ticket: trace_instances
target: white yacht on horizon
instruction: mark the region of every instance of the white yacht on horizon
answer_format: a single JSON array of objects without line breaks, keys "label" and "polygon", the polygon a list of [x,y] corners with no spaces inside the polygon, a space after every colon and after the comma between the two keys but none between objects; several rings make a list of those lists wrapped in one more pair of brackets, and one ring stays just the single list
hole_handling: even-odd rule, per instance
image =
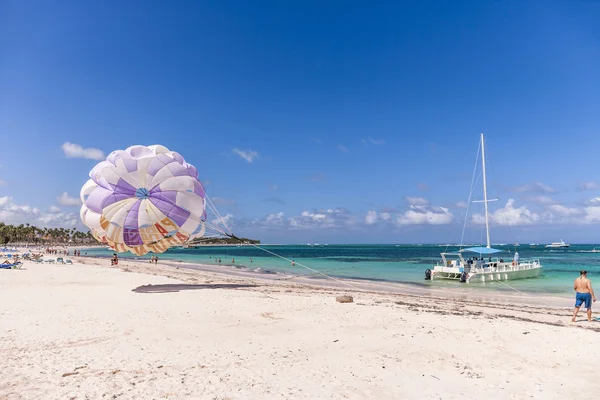
[{"label": "white yacht on horizon", "polygon": [[571,245],[566,243],[561,239],[560,242],[554,242],[545,246],[545,248],[567,248]]},{"label": "white yacht on horizon", "polygon": [[[503,252],[504,250],[495,249],[490,246],[489,218],[488,213],[488,202],[496,200],[488,200],[487,193],[484,135],[481,133],[481,150],[484,200],[479,202],[484,202],[486,235],[486,246],[462,248],[456,252],[445,252],[441,253],[442,262],[438,263],[431,269],[425,271],[425,280],[458,280],[465,283],[480,283],[537,277],[541,274],[542,268],[539,259],[521,260],[516,250],[513,256],[509,255],[507,262],[502,258],[491,258],[492,254]],[[471,252],[474,256],[467,261],[462,254],[466,252]]]}]

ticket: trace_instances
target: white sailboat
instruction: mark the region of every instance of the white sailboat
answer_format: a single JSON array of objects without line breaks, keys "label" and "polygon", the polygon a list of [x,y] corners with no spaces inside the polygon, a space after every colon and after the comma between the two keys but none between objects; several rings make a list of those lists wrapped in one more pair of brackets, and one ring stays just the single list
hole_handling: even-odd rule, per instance
[{"label": "white sailboat", "polygon": [[[485,213],[486,247],[470,247],[454,252],[441,252],[442,261],[438,263],[431,269],[425,271],[425,280],[456,280],[467,283],[480,283],[530,278],[540,276],[543,267],[538,259],[520,260],[516,251],[512,260],[505,261],[501,258],[492,258],[491,255],[502,252],[502,250],[491,248],[490,241],[488,208],[488,202],[492,201],[487,199],[487,189],[485,156],[484,135],[481,133],[481,148],[482,160],[484,207]],[[474,255],[467,260],[464,257],[464,253],[470,253]]]}]

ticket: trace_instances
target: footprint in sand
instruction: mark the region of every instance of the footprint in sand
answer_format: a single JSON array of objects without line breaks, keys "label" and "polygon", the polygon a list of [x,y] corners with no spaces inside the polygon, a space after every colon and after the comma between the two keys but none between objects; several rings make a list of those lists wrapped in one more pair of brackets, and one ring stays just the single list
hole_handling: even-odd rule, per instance
[{"label": "footprint in sand", "polygon": [[260,316],[265,318],[277,320],[283,319],[282,318],[274,316],[272,312],[264,312],[260,314]]}]

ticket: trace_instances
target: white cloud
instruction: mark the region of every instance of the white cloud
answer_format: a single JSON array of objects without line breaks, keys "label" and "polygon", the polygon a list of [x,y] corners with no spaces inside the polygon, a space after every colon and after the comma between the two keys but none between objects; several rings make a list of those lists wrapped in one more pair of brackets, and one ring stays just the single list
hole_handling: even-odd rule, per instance
[{"label": "white cloud", "polygon": [[61,147],[63,151],[67,158],[81,158],[95,160],[101,160],[105,159],[104,153],[100,150],[95,148],[84,148],[80,145],[71,143],[66,141]]},{"label": "white cloud", "polygon": [[358,221],[353,215],[344,209],[319,209],[321,210],[307,211],[303,211],[300,216],[290,217],[288,220],[290,227],[299,229],[314,228],[346,228],[354,226]]},{"label": "white cloud", "polygon": [[545,194],[551,194],[556,193],[555,189],[539,182],[536,182],[530,185],[528,184],[521,186],[510,189],[515,192],[535,192]]},{"label": "white cloud", "polygon": [[51,206],[48,208],[48,212],[51,213],[55,214],[56,213],[60,213],[62,211],[59,207],[55,206]]},{"label": "white cloud", "polygon": [[[523,226],[539,224],[552,224],[557,225],[574,224],[583,224],[596,223],[600,222],[600,197],[594,198],[587,202],[589,206],[582,208],[571,207],[560,204],[546,196],[542,196],[538,199],[537,203],[544,206],[544,211],[534,211],[525,206],[517,207],[514,199],[509,199],[504,208],[498,209],[490,214],[490,221],[499,225]],[[481,214],[474,214],[471,220],[474,224],[484,224],[484,216]]]},{"label": "white cloud", "polygon": [[585,182],[580,185],[579,185],[577,189],[581,191],[587,191],[600,190],[600,185],[594,182]]},{"label": "white cloud", "polygon": [[284,213],[282,212],[278,212],[280,213],[270,214],[265,218],[266,223],[272,225],[281,225],[285,222],[284,217]]},{"label": "white cloud", "polygon": [[428,185],[424,183],[419,183],[417,186],[418,189],[422,191],[426,191],[430,189]]},{"label": "white cloud", "polygon": [[12,198],[5,198],[9,202],[3,201],[0,203],[4,203],[0,209],[0,219],[5,223],[10,223],[14,224],[23,223],[28,223],[32,219],[36,218],[39,214],[39,209],[25,205],[18,205],[12,202]]},{"label": "white cloud", "polygon": [[81,205],[81,201],[80,199],[75,197],[71,197],[67,192],[63,192],[60,196],[57,197],[57,200],[60,205],[67,206],[77,206]]},{"label": "white cloud", "polygon": [[289,217],[285,217],[283,212],[270,214],[263,218],[252,221],[251,223],[254,227],[258,227],[270,228],[276,226],[282,228],[300,230],[323,229],[349,229],[357,225],[360,221],[351,213],[344,209],[339,208],[337,209],[323,209],[308,211],[304,211],[299,215]]},{"label": "white cloud", "polygon": [[391,214],[387,212],[379,212],[379,213],[373,210],[369,210],[364,218],[365,224],[369,225],[373,225],[379,221],[389,221],[391,218]]},{"label": "white cloud", "polygon": [[0,179],[0,186],[6,186],[7,184],[7,182],[3,180]]},{"label": "white cloud", "polygon": [[259,157],[259,153],[251,149],[241,150],[237,148],[235,148],[231,151],[235,154],[236,154],[249,163],[251,163],[256,159]]},{"label": "white cloud", "polygon": [[409,205],[413,206],[428,205],[429,203],[429,201],[423,198],[417,197],[405,197],[406,200]]},{"label": "white cloud", "polygon": [[[71,228],[76,227],[80,220],[77,214],[71,213],[64,213],[56,213],[55,214],[47,213],[41,214],[36,220],[39,221],[39,225],[46,227],[58,227]],[[86,230],[89,228],[85,227],[81,230]],[[33,225],[37,225],[35,222]]]},{"label": "white cloud", "polygon": [[454,205],[458,208],[466,209],[467,207],[467,203],[464,201],[460,201],[458,202]]},{"label": "white cloud", "polygon": [[9,224],[16,224],[14,225],[29,223],[40,228],[44,227],[55,228],[63,227],[64,228],[71,228],[79,224],[79,218],[78,214],[72,213],[43,213],[38,208],[27,205],[21,205],[14,203],[10,196],[0,197],[0,221]]},{"label": "white cloud", "polygon": [[[499,225],[508,225],[512,226],[523,225],[530,225],[541,221],[541,215],[532,211],[525,206],[515,207],[515,199],[509,199],[504,208],[498,209],[489,215],[491,221]],[[481,214],[473,214],[471,220],[474,224],[481,224],[485,223],[485,217]]]},{"label": "white cloud", "polygon": [[578,215],[583,213],[583,211],[579,209],[575,208],[567,207],[563,205],[557,204],[552,204],[545,207],[554,215],[555,215],[563,217],[569,217]]},{"label": "white cloud", "polygon": [[580,222],[585,223],[600,223],[600,206],[591,206],[589,207],[585,207],[584,210],[585,214]]},{"label": "white cloud", "polygon": [[210,222],[210,225],[207,226],[207,234],[213,234],[217,233],[218,234],[223,233],[220,231],[228,232],[228,228],[231,229],[235,222],[234,215],[229,213],[220,218],[213,214],[213,218]]},{"label": "white cloud", "polygon": [[370,210],[367,213],[366,217],[365,215],[365,223],[368,225],[372,225],[376,223],[378,219],[378,215],[376,211],[372,210]]},{"label": "white cloud", "polygon": [[345,153],[349,151],[349,149],[345,146],[341,144],[338,144],[337,147],[339,151]]},{"label": "white cloud", "polygon": [[404,213],[397,216],[396,223],[399,225],[439,225],[448,224],[452,222],[454,218],[453,214],[449,212],[449,209],[444,207],[432,207],[420,205],[411,205],[409,210],[405,211]]}]

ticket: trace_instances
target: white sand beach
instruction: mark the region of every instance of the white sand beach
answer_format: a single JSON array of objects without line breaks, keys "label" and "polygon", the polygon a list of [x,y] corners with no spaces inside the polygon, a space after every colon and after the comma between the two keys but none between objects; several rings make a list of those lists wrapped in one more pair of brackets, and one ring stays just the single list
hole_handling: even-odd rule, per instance
[{"label": "white sand beach", "polygon": [[[75,265],[38,265],[26,262],[23,270],[0,271],[0,359],[0,399],[418,399],[540,399],[591,398],[600,392],[600,382],[597,378],[600,365],[600,322],[585,323],[583,312],[577,324],[570,324],[570,302],[563,308],[530,305],[467,302],[460,299],[360,291],[339,288],[313,287],[293,281],[273,281],[122,260],[118,267],[107,266],[107,260],[74,257]],[[337,303],[335,297],[344,294],[354,295],[354,303]]]}]

